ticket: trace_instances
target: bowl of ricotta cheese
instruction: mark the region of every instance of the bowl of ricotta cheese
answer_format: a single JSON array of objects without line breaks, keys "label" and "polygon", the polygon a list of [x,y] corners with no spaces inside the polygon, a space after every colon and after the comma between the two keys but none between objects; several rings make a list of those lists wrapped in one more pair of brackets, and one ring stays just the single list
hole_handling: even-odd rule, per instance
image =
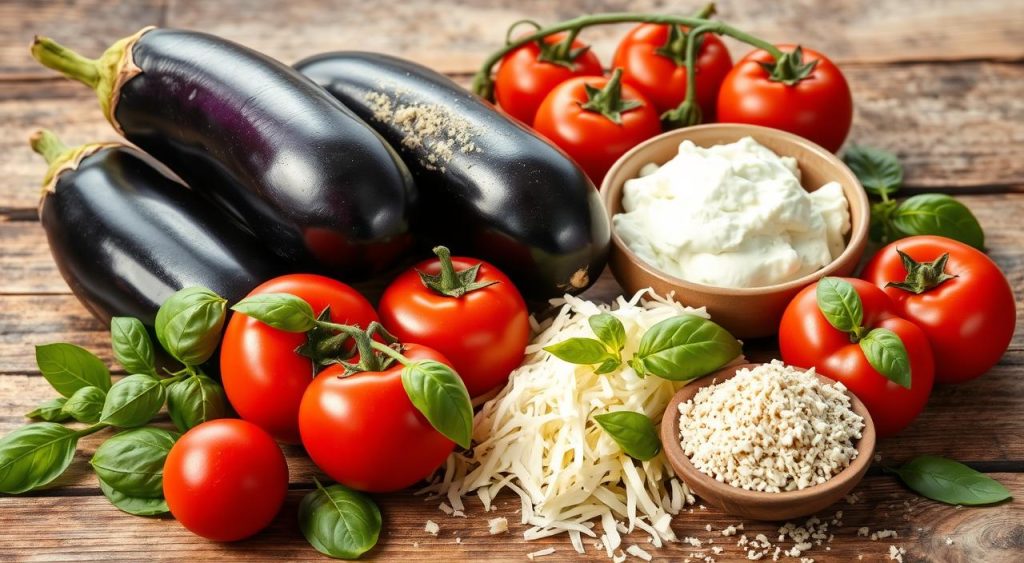
[{"label": "bowl of ricotta cheese", "polygon": [[803,138],[775,129],[739,124],[708,124],[668,132],[635,147],[615,164],[605,178],[601,190],[612,225],[611,269],[617,280],[630,293],[649,286],[689,306],[705,306],[715,320],[741,339],[774,335],[785,306],[799,290],[825,276],[851,275],[866,246],[870,210],[867,195],[853,173],[833,154]]}]

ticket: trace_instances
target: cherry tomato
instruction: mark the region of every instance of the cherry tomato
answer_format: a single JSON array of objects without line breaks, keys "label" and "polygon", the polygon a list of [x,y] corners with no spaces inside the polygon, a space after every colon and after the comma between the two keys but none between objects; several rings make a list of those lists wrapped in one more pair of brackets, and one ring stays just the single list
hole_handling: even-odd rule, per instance
[{"label": "cherry tomato", "polygon": [[[224,387],[230,402],[241,418],[256,424],[281,441],[295,444],[300,441],[297,418],[300,403],[306,388],[313,380],[314,373],[311,360],[294,351],[306,341],[306,335],[281,331],[243,314],[234,314],[229,322],[223,339],[221,357],[221,374]],[[309,303],[317,315],[329,306],[331,319],[335,323],[352,324],[365,328],[378,318],[370,303],[350,286],[326,277],[308,274],[290,274],[273,279],[255,288],[249,295],[272,293],[287,293],[300,297]]]},{"label": "cherry tomato", "polygon": [[[1014,333],[1016,321],[1016,302],[1009,283],[996,264],[985,254],[967,245],[951,239],[935,236],[916,236],[897,241],[881,249],[867,265],[862,277],[883,289],[893,301],[899,315],[914,322],[928,335],[935,358],[936,381],[940,383],[958,383],[978,377],[995,365],[1008,347]],[[896,286],[885,287],[890,282],[903,282],[909,273],[899,252],[922,265],[949,255],[943,271],[952,277],[931,288],[923,287],[920,294]]]},{"label": "cherry tomato", "polygon": [[[449,359],[473,398],[505,383],[510,372],[521,363],[530,334],[527,308],[521,295],[508,277],[491,264],[471,258],[453,257],[449,259],[445,248],[441,258],[424,261],[401,274],[384,292],[378,307],[382,324],[402,342],[412,342],[433,348]],[[426,285],[420,274],[439,275],[442,269],[442,260],[450,260],[452,274],[480,265],[475,283],[497,283],[469,291],[458,297],[447,295]]]},{"label": "cherry tomato", "polygon": [[284,456],[271,436],[254,424],[238,419],[217,419],[198,425],[184,434],[171,449],[165,462],[163,476],[163,492],[172,515],[186,528],[197,535],[216,541],[234,541],[248,537],[265,528],[278,513],[285,499],[288,486],[288,470]]},{"label": "cherry tomato", "polygon": [[[600,186],[605,174],[618,158],[641,142],[661,133],[660,116],[654,105],[632,86],[623,83],[608,85],[615,78],[595,77],[576,77],[561,83],[546,97],[537,112],[533,125],[536,132],[544,136],[562,149],[577,162],[595,184]],[[587,85],[600,89],[621,87],[621,101],[630,104],[640,104],[632,107],[607,107],[605,113],[583,107],[592,100],[586,89]]]},{"label": "cherry tomato", "polygon": [[[305,393],[299,413],[299,425],[303,444],[314,463],[333,479],[354,489],[370,492],[387,492],[405,488],[429,476],[442,464],[454,448],[454,443],[437,431],[409,400],[401,380],[402,364],[395,363],[381,372],[362,372],[345,377],[343,367],[333,365],[320,373]],[[402,353],[411,360],[431,359],[451,366],[450,362],[438,352],[417,344],[406,344]]]},{"label": "cherry tomato", "polygon": [[[719,92],[717,103],[717,118],[720,122],[753,124],[781,129],[804,137],[833,152],[838,151],[849,133],[853,116],[852,96],[846,80],[839,68],[821,53],[808,49],[802,49],[804,64],[817,62],[806,78],[791,85],[771,79],[770,74],[760,63],[774,63],[773,57],[765,51],[757,50],[744,57],[726,77]],[[783,52],[790,53],[796,49],[791,45],[778,45]]]},{"label": "cherry tomato", "polygon": [[862,301],[864,328],[886,328],[894,332],[902,341],[907,351],[911,372],[910,389],[905,388],[887,378],[872,367],[858,344],[852,341],[850,335],[833,327],[819,309],[816,297],[817,284],[805,288],[789,304],[782,317],[779,340],[783,362],[805,368],[815,367],[817,372],[842,383],[866,405],[880,438],[896,434],[910,424],[924,408],[933,385],[934,367],[931,350],[926,336],[922,330],[913,323],[898,316],[893,303],[883,291],[863,280],[843,278],[852,285]]},{"label": "cherry tomato", "polygon": [[[568,79],[577,76],[602,76],[603,67],[597,56],[582,41],[574,40],[572,44],[572,51],[585,50],[574,59],[569,66],[541,60],[541,47],[535,42],[528,43],[512,51],[503,57],[495,76],[495,97],[502,110],[526,124],[532,123],[537,110],[546,96],[554,87]],[[565,33],[560,33],[545,37],[545,45],[558,45],[565,37]]]},{"label": "cherry tomato", "polygon": [[[613,67],[622,68],[624,81],[638,89],[646,98],[652,102],[659,113],[676,108],[685,98],[687,82],[687,69],[682,45],[676,46],[671,45],[672,26],[646,23],[633,28],[620,42],[614,56]],[[714,121],[719,88],[733,66],[729,52],[724,43],[715,34],[703,34],[696,58],[696,96],[705,122]]]}]

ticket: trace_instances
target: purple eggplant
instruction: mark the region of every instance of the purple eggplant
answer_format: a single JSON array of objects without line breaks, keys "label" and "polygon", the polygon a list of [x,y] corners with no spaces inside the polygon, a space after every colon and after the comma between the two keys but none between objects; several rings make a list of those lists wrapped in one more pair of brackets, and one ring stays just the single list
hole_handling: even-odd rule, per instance
[{"label": "purple eggplant", "polygon": [[428,245],[445,244],[460,253],[489,260],[509,275],[526,296],[538,300],[582,291],[595,282],[605,265],[610,233],[608,221],[597,191],[582,171],[564,153],[441,74],[414,63],[381,54],[357,52],[339,52],[316,56],[297,63],[296,68],[326,89],[382,135],[399,152],[416,179],[422,205],[414,228],[417,238]]},{"label": "purple eggplant", "polygon": [[31,53],[43,64],[95,88],[107,119],[121,134],[179,175],[186,183],[248,226],[268,249],[298,268],[309,268],[350,278],[366,277],[393,264],[412,243],[408,225],[416,194],[411,175],[393,149],[373,130],[329,94],[286,65],[253,50],[209,34],[183,30],[147,28],[114,44],[97,60],[87,59],[45,38],[36,37]]}]

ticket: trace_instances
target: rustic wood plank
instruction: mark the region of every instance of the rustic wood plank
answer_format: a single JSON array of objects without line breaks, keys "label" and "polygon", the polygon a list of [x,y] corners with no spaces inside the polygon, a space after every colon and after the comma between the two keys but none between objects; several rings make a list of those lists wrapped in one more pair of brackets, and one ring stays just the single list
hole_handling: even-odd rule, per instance
[{"label": "rustic wood plank", "polygon": [[[100,496],[0,497],[0,559],[83,561],[108,560],[138,560],[144,550],[146,561],[214,559],[230,561],[264,561],[291,558],[308,560],[318,557],[298,532],[295,514],[305,490],[292,490],[277,520],[266,530],[251,539],[231,544],[215,544],[192,535],[168,518],[147,519],[125,515]],[[958,509],[916,497],[889,476],[869,476],[855,491],[862,499],[852,505],[842,501],[819,515],[828,522],[842,510],[841,524],[829,527],[835,537],[829,545],[814,546],[803,555],[819,562],[858,560],[887,561],[890,544],[907,549],[907,561],[930,560],[955,561],[1014,561],[1024,548],[1024,505],[1016,501],[991,507]],[[497,512],[482,513],[475,499],[468,502],[468,519],[448,517],[437,510],[436,504],[402,493],[377,496],[386,521],[379,545],[364,559],[386,561],[470,560],[522,561],[526,553],[552,546],[556,553],[539,561],[608,561],[602,552],[593,547],[594,540],[584,542],[588,556],[576,555],[564,535],[526,543],[515,511],[519,501],[506,495],[499,497]],[[725,548],[718,561],[745,560],[746,552],[736,546],[740,536],[722,537],[720,529],[740,522],[715,510],[694,508],[693,514],[685,511],[674,519],[673,527],[679,537],[693,536],[705,544],[700,548],[678,543],[656,550],[641,533],[628,536],[623,545],[637,544],[661,560],[712,555],[711,547]],[[778,524],[745,522],[743,532],[751,539],[762,533],[784,550],[793,547],[793,541],[777,542]],[[994,474],[1017,498],[1024,494],[1024,474]],[[899,538],[872,541],[856,535],[861,526],[897,531]],[[485,519],[505,515],[511,524],[508,535],[489,536]],[[433,519],[442,529],[436,538],[422,531],[426,519]]]}]

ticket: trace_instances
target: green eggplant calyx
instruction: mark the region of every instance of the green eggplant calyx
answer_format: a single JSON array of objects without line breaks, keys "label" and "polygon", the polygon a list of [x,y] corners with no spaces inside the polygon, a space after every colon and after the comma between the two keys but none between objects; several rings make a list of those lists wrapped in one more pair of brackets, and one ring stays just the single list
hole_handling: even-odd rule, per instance
[{"label": "green eggplant calyx", "polygon": [[29,143],[33,151],[41,155],[49,165],[48,169],[43,182],[43,195],[54,191],[57,179],[62,171],[75,169],[84,158],[105,147],[112,146],[112,143],[94,143],[71,148],[67,147],[52,131],[42,129],[37,131],[30,136]]},{"label": "green eggplant calyx", "polygon": [[905,280],[901,282],[888,282],[885,287],[893,287],[916,294],[921,294],[934,288],[945,282],[958,277],[945,272],[945,267],[949,257],[948,252],[930,262],[918,262],[902,251],[897,249],[907,273]]},{"label": "green eggplant calyx", "polygon": [[442,246],[436,246],[433,251],[440,261],[440,274],[429,274],[422,271],[418,272],[424,286],[443,295],[455,298],[459,298],[468,293],[500,282],[493,280],[481,282],[476,281],[482,262],[464,270],[456,271],[452,262],[449,248]]}]

